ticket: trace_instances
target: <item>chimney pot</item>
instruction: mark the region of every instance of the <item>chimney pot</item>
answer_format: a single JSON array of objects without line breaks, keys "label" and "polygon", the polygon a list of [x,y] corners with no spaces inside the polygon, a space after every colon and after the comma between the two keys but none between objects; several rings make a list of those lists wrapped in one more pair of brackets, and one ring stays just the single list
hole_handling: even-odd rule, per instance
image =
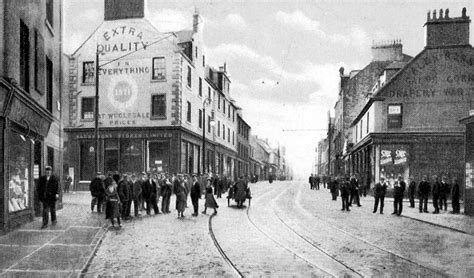
[{"label": "chimney pot", "polygon": [[433,20],[436,20],[437,18],[436,14],[436,10],[433,10]]},{"label": "chimney pot", "polygon": [[443,19],[443,9],[440,9],[439,14],[439,19]]},{"label": "chimney pot", "polygon": [[449,19],[449,9],[446,9],[445,12],[445,18],[448,19]]}]

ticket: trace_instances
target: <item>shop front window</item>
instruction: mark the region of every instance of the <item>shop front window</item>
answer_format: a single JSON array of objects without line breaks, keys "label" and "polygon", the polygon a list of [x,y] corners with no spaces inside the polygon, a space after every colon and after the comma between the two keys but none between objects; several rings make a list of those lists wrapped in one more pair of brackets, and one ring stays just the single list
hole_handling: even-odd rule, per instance
[{"label": "shop front window", "polygon": [[165,172],[169,172],[170,150],[170,141],[150,141],[148,145],[148,149],[149,153],[148,155],[149,159],[148,165],[148,169],[153,172],[157,172],[161,173]]},{"label": "shop front window", "polygon": [[31,162],[31,151],[30,153],[31,144],[28,139],[19,133],[11,132],[9,140],[9,183],[9,204],[8,202],[9,212],[14,212],[23,210],[29,208],[29,188],[30,184],[29,173]]},{"label": "shop front window", "polygon": [[95,176],[95,146],[94,141],[82,141],[80,144],[80,179],[84,181],[88,181],[92,180]]},{"label": "shop front window", "polygon": [[104,155],[104,159],[105,173],[107,173],[114,172],[119,170],[119,140],[117,139],[106,139],[104,145],[105,150]]},{"label": "shop front window", "polygon": [[142,145],[140,139],[122,139],[120,144],[121,152],[121,172],[124,173],[129,172],[134,173],[138,173],[143,171],[142,166],[143,168],[142,153]]}]

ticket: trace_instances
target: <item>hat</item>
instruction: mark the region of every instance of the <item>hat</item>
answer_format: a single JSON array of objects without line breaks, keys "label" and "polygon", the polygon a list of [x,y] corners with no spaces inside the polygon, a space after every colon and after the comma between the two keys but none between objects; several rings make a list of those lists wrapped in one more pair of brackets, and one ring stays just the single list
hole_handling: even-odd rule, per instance
[{"label": "hat", "polygon": [[101,172],[97,172],[96,175],[102,175],[102,173]]},{"label": "hat", "polygon": [[46,165],[45,170],[52,170],[52,167],[51,166],[47,166]]}]

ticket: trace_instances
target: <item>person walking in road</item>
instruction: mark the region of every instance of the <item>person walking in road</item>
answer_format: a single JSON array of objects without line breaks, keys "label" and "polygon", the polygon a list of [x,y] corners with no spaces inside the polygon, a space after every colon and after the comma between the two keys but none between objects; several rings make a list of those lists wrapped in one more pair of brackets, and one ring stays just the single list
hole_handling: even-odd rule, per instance
[{"label": "person walking in road", "polygon": [[358,207],[362,206],[360,205],[359,186],[359,182],[355,175],[352,175],[349,182],[350,186],[350,195],[349,206],[352,206],[352,202],[356,203]]},{"label": "person walking in road", "polygon": [[441,192],[441,182],[440,184],[439,179],[436,175],[434,178],[435,179],[432,190],[433,200],[433,206],[435,210],[433,213],[434,214],[438,214],[439,212],[439,200]]},{"label": "person walking in road", "polygon": [[47,227],[49,219],[49,212],[51,215],[51,221],[53,226],[57,224],[56,211],[56,202],[59,198],[60,188],[59,184],[59,180],[56,176],[52,174],[52,166],[45,166],[45,176],[40,177],[37,190],[39,199],[43,204],[43,224],[41,228],[43,229]]},{"label": "person walking in road", "polygon": [[413,208],[415,207],[415,197],[416,187],[416,183],[412,175],[411,177],[410,175],[409,180],[408,195],[410,203],[410,207]]},{"label": "person walking in road", "polygon": [[380,182],[376,183],[374,189],[374,194],[375,200],[373,213],[376,213],[378,208],[378,204],[380,203],[380,214],[383,214],[384,202],[384,198],[386,193],[387,187],[387,185],[384,177],[380,177]]},{"label": "person walking in road", "polygon": [[236,182],[234,190],[234,199],[237,203],[238,208],[242,208],[244,202],[245,202],[247,195],[246,196],[247,188],[247,184],[243,177],[242,175],[237,182]]},{"label": "person walking in road", "polygon": [[203,212],[201,213],[206,214],[207,210],[207,208],[213,208],[214,210],[214,214],[217,214],[217,208],[219,207],[214,197],[210,179],[209,181],[208,179],[206,187],[205,202],[205,207]]},{"label": "person walking in road", "polygon": [[431,191],[431,186],[429,182],[427,180],[427,176],[423,174],[422,180],[419,185],[418,188],[419,207],[419,211],[420,213],[425,212],[423,213],[428,213],[427,205],[430,191]]},{"label": "person walking in road", "polygon": [[447,211],[447,199],[450,192],[450,187],[448,183],[447,184],[447,180],[446,176],[443,176],[441,182],[440,192],[439,207],[441,209],[443,209],[444,206],[444,210]]},{"label": "person walking in road", "polygon": [[348,176],[345,181],[341,181],[340,186],[340,191],[342,202],[342,211],[347,210],[345,211],[350,211],[349,206],[350,185],[350,179]]},{"label": "person walking in road", "polygon": [[398,177],[398,182],[395,183],[394,190],[394,210],[393,214],[400,216],[402,212],[403,208],[403,202],[404,192],[406,188],[406,184],[403,180],[403,178],[400,174]]},{"label": "person walking in road", "polygon": [[452,189],[451,187],[452,206],[453,210],[452,213],[457,214],[461,213],[460,212],[460,186],[457,178],[453,178]]},{"label": "person walking in road", "polygon": [[178,212],[178,218],[183,217],[184,217],[184,212],[187,205],[186,203],[187,195],[187,190],[184,179],[183,179],[181,175],[180,177],[176,178],[174,182],[174,192],[176,196],[176,208]]},{"label": "person walking in road", "polygon": [[105,211],[106,219],[110,219],[113,228],[115,228],[115,224],[114,219],[116,219],[117,220],[118,228],[121,228],[120,213],[120,200],[119,195],[117,189],[117,185],[114,179],[110,177],[109,177],[105,179],[104,183],[107,188],[105,192],[106,196],[106,207]]},{"label": "person walking in road", "polygon": [[200,184],[197,179],[196,175],[193,175],[193,184],[191,188],[191,194],[190,192],[194,213],[191,215],[195,217],[198,216],[199,208],[199,200],[201,197],[201,191]]},{"label": "person walking in road", "polygon": [[105,190],[104,183],[101,177],[101,172],[97,172],[96,178],[94,178],[91,182],[89,186],[89,189],[91,193],[92,198],[91,203],[91,210],[93,213],[95,205],[97,204],[97,212],[101,214],[105,196]]},{"label": "person walking in road", "polygon": [[64,181],[64,191],[65,193],[69,193],[70,187],[72,182],[72,178],[70,177],[68,173],[64,174],[66,175]]}]

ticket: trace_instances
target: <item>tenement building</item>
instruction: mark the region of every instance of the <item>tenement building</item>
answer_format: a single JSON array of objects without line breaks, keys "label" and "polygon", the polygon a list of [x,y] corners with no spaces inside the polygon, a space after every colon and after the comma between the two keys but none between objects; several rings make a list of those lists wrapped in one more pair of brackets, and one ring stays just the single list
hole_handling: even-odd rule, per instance
[{"label": "tenement building", "polygon": [[61,8],[62,0],[28,1],[0,0],[0,118],[1,133],[0,140],[0,169],[0,233],[33,219],[34,215],[41,215],[40,203],[35,196],[35,187],[46,165],[52,166],[54,175],[62,177],[62,141],[61,108],[62,73],[61,69],[62,57],[61,41],[62,27]]},{"label": "tenement building", "polygon": [[445,176],[450,180],[457,177],[461,183],[465,181],[464,148],[465,125],[458,121],[467,116],[474,98],[474,51],[469,42],[469,30],[470,20],[464,8],[460,17],[450,17],[449,10],[429,13],[425,24],[426,34],[425,48],[406,64],[393,63],[387,66],[373,85],[373,90],[368,92],[365,104],[352,123],[352,134],[355,144],[350,150],[351,171],[367,176],[372,186],[382,176],[387,178],[392,184],[399,174],[406,180],[412,176],[418,183],[425,174],[430,180],[435,176]]},{"label": "tenement building", "polygon": [[[237,147],[236,128],[237,123],[236,108],[230,97],[230,82],[225,65],[216,69],[207,65],[202,36],[202,23],[197,11],[193,17],[193,29],[176,32],[162,33],[144,17],[144,1],[105,0],[105,19],[83,44],[69,58],[69,101],[68,126],[66,130],[67,167],[74,169],[76,180],[89,181],[94,177],[96,170],[106,173],[117,171],[121,173],[149,171],[164,172],[202,173],[210,171],[231,177],[234,173]],[[95,127],[96,87],[98,91],[98,136]]]}]

